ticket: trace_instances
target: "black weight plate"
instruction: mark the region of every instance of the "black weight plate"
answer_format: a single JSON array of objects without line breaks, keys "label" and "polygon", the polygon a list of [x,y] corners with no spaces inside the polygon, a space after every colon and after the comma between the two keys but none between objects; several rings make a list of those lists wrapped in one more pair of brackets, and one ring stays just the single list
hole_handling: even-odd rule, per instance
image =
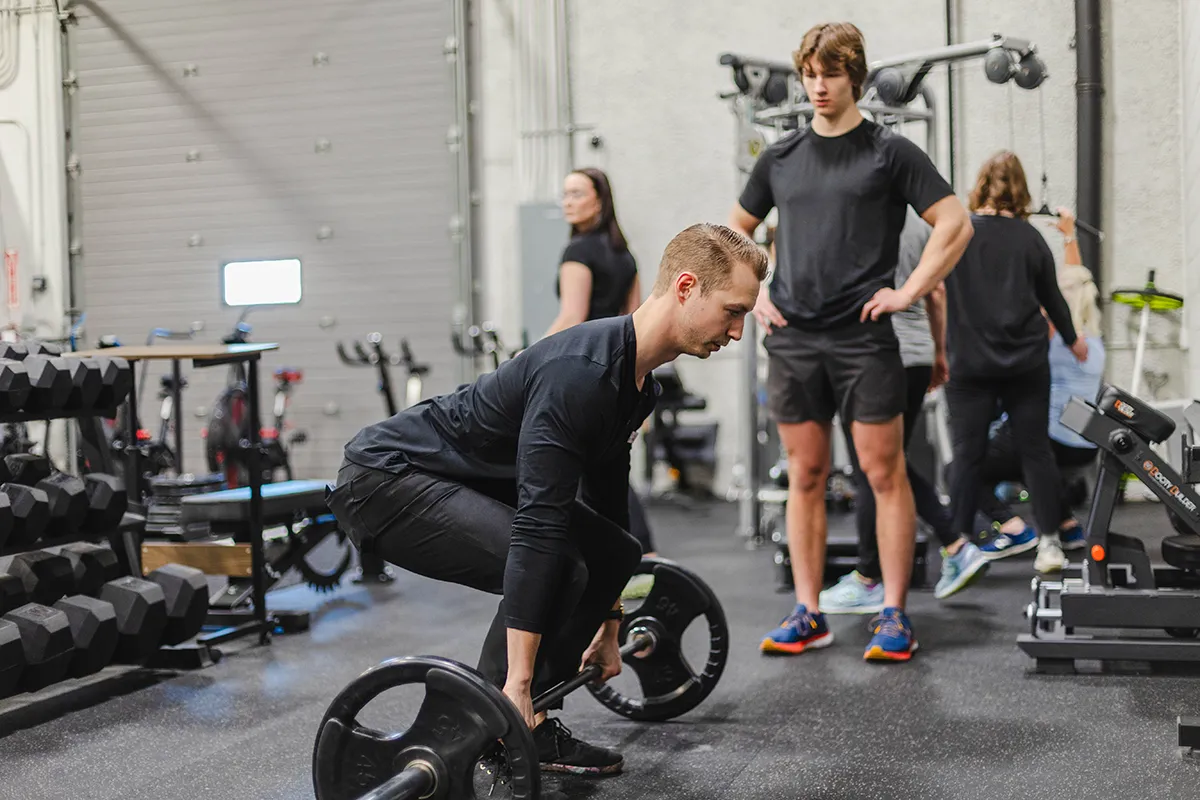
[{"label": "black weight plate", "polygon": [[[598,685],[588,684],[589,691],[604,705],[622,716],[641,721],[661,721],[677,717],[693,709],[712,692],[723,672],[728,655],[729,633],[721,605],[712,590],[695,574],[674,563],[659,559],[643,558],[636,574],[653,574],[655,584],[640,606],[626,617],[620,629],[621,643],[625,642],[631,629],[645,628],[653,632],[657,640],[653,651],[646,657],[632,655],[624,659],[624,663],[638,678],[643,694],[641,698],[624,695],[609,684]],[[707,659],[699,673],[688,662],[681,648],[682,636],[691,623],[702,616],[707,624],[709,643]]]},{"label": "black weight plate", "polygon": [[[479,760],[494,753],[498,741],[505,751],[510,797],[523,800],[540,796],[540,771],[531,733],[507,698],[475,670],[448,659],[426,656],[391,659],[367,671],[341,691],[328,708],[320,726],[313,754],[313,779],[317,800],[353,800],[394,777],[418,759],[435,764],[440,778],[433,798],[473,797]],[[365,706],[385,691],[410,684],[424,684],[425,696],[414,722],[403,732],[387,734],[363,726],[355,719]]]}]

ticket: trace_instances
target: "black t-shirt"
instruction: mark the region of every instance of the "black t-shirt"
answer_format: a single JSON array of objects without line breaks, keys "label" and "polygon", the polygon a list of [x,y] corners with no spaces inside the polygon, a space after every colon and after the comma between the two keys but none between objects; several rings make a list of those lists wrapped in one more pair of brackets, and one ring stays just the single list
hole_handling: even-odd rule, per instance
[{"label": "black t-shirt", "polygon": [[770,285],[770,297],[790,326],[813,331],[857,320],[863,306],[878,289],[893,286],[900,236],[909,204],[921,215],[936,202],[954,193],[925,153],[906,138],[866,119],[852,130],[837,137],[822,137],[809,128],[790,134],[767,148],[757,161],[740,197],[741,207],[760,220],[777,206],[780,215],[776,231],[777,273]]},{"label": "black t-shirt", "polygon": [[409,465],[432,475],[461,480],[516,480],[518,498],[504,583],[507,627],[543,632],[554,613],[568,552],[574,547],[566,537],[570,508],[581,490],[584,502],[627,532],[631,438],[655,407],[654,381],[648,377],[640,391],[636,385],[636,339],[631,315],[580,324],[538,342],[514,358],[452,393],[432,398],[362,430],[345,448],[346,459],[361,466],[396,473]]},{"label": "black t-shirt", "polygon": [[947,351],[951,376],[1002,377],[1036,369],[1048,361],[1048,327],[1040,309],[1044,309],[1069,346],[1077,338],[1068,306],[1058,286],[1054,258],[1043,236],[1026,220],[996,215],[971,215],[975,234],[955,269],[946,277],[947,301]]},{"label": "black t-shirt", "polygon": [[[606,232],[594,230],[573,237],[563,252],[561,263],[576,262],[588,267],[592,274],[592,288],[587,320],[622,315],[627,297],[637,272],[636,261],[627,249],[615,250]],[[556,296],[559,296],[559,286],[556,280]]]}]

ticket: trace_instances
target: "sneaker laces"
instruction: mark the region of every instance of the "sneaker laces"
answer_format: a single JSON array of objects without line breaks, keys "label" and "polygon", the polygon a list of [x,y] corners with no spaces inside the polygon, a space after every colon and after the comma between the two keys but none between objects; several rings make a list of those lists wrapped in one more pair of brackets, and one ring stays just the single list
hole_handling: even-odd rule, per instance
[{"label": "sneaker laces", "polygon": [[908,627],[904,623],[899,615],[893,615],[885,616],[881,615],[873,619],[870,624],[870,629],[874,635],[881,635],[893,637],[899,637],[908,635]]},{"label": "sneaker laces", "polygon": [[806,611],[802,613],[793,612],[783,619],[780,624],[781,627],[794,627],[799,631],[809,628],[813,628],[817,627],[812,612]]},{"label": "sneaker laces", "polygon": [[561,751],[560,744],[564,742],[569,742],[575,740],[572,732],[558,717],[547,717],[543,724],[547,724],[551,726],[550,732],[553,736],[556,746],[556,750]]}]

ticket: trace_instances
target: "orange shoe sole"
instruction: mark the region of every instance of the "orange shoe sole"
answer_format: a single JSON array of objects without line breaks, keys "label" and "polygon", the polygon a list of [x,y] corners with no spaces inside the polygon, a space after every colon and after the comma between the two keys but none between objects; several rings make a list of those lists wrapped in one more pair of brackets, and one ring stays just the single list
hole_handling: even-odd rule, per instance
[{"label": "orange shoe sole", "polygon": [[864,660],[871,661],[908,661],[916,651],[916,646],[905,652],[892,652],[886,651],[877,645],[867,650],[864,654]]},{"label": "orange shoe sole", "polygon": [[818,649],[832,643],[831,632],[804,642],[799,642],[791,644],[780,643],[765,637],[760,646],[760,651],[769,654],[779,654],[794,655],[799,654],[810,648]]}]

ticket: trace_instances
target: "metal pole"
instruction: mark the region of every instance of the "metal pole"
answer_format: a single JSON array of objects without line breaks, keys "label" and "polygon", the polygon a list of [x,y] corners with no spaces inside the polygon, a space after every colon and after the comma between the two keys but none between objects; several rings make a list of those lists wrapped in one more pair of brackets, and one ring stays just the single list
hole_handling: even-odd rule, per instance
[{"label": "metal pole", "polygon": [[1083,225],[1102,230],[1102,99],[1104,91],[1102,69],[1100,0],[1076,0],[1077,110],[1077,216],[1080,223],[1078,237],[1083,264],[1090,269],[1098,289],[1102,289],[1101,255],[1099,237]]}]

